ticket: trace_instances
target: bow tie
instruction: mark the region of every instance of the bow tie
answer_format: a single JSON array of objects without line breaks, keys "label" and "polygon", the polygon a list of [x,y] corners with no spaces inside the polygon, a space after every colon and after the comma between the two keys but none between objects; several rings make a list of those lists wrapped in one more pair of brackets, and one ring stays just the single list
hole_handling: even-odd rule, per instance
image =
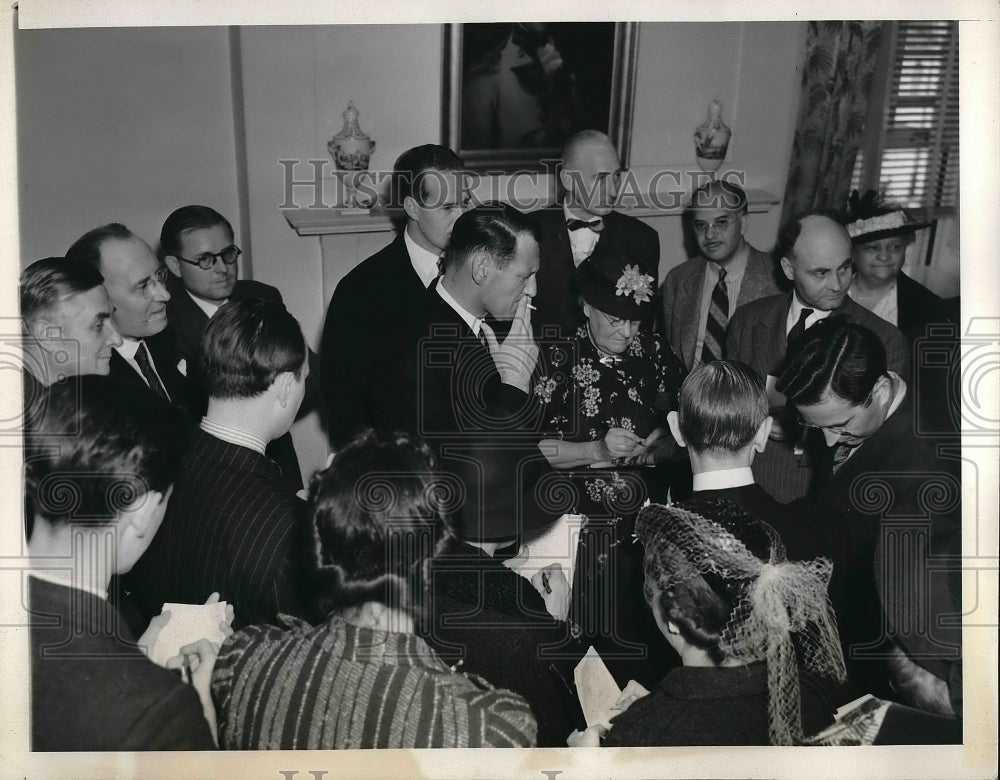
[{"label": "bow tie", "polygon": [[566,224],[569,231],[574,231],[585,228],[588,228],[597,234],[602,231],[604,226],[601,218],[597,219],[592,221],[588,221],[576,219],[569,219]]}]

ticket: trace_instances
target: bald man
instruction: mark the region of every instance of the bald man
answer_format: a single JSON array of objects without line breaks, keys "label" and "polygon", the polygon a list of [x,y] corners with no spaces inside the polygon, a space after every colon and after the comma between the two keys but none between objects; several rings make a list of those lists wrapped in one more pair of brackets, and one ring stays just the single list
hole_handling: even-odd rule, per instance
[{"label": "bald man", "polygon": [[618,195],[622,169],[616,148],[606,134],[593,130],[586,130],[572,136],[564,146],[558,179],[562,197],[560,204],[533,214],[542,228],[541,265],[537,278],[538,292],[534,302],[537,310],[533,318],[538,335],[546,336],[558,330],[563,337],[569,337],[580,323],[582,314],[571,284],[575,269],[588,256],[599,263],[602,257],[615,257],[622,253],[644,273],[659,279],[659,237],[655,230],[633,217],[613,210]]},{"label": "bald man", "polygon": [[786,411],[784,397],[774,389],[777,376],[781,374],[786,353],[813,324],[832,316],[870,328],[886,348],[888,368],[905,377],[909,376],[908,345],[899,330],[852,301],[847,295],[853,276],[851,241],[846,229],[830,215],[812,212],[791,221],[779,234],[777,251],[782,271],[795,287],[791,293],[769,296],[739,307],[729,323],[726,345],[726,358],[747,363],[766,379],[771,414],[775,419],[771,434],[772,444],[753,462],[754,479],[778,501],[787,502],[810,493],[816,459],[814,446],[823,447],[822,438],[806,437],[794,414]]},{"label": "bald man", "polygon": [[776,280],[776,270],[768,255],[751,246],[745,239],[748,223],[748,199],[744,190],[733,183],[715,180],[695,190],[685,216],[690,222],[701,254],[671,269],[662,288],[665,334],[674,350],[689,371],[701,363],[722,359],[728,322],[738,306],[780,292]]}]

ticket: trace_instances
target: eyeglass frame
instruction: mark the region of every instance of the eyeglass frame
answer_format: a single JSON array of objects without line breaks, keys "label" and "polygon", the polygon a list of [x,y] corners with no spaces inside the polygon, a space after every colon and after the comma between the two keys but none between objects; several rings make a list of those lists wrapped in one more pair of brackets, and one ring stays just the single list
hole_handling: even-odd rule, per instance
[{"label": "eyeglass frame", "polygon": [[802,421],[803,428],[807,430],[811,429],[821,431],[826,431],[839,437],[843,437],[845,435],[852,436],[856,435],[850,431],[849,427],[856,419],[862,410],[869,407],[873,398],[874,388],[868,395],[865,401],[857,407],[857,409],[848,421],[842,425],[832,426],[819,426]]},{"label": "eyeglass frame", "polygon": [[[702,220],[692,220],[692,227],[696,234],[701,235],[707,235],[710,229],[714,229],[717,232],[725,232],[740,220],[742,216],[729,216],[727,215],[710,221]],[[724,220],[722,224],[719,223]]]},{"label": "eyeglass frame", "polygon": [[169,271],[166,265],[161,264],[157,268],[146,280],[140,289],[141,295],[147,299],[152,299],[155,293],[155,285],[159,285],[166,288],[167,279],[169,278]]},{"label": "eyeglass frame", "polygon": [[[235,265],[243,251],[233,243],[219,252],[215,253],[209,252],[201,252],[198,260],[190,260],[178,255],[174,255],[177,259],[206,271],[212,270],[215,266],[217,261],[221,261],[224,265],[229,266]],[[231,262],[227,262],[223,255],[231,250],[235,250],[235,254]],[[207,258],[211,258],[211,263],[207,266],[203,264]]]}]

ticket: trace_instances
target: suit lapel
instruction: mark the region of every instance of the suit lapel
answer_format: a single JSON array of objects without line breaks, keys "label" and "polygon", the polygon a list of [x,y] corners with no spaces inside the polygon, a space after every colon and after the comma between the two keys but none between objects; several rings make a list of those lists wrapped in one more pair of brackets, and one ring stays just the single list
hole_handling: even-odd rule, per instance
[{"label": "suit lapel", "polygon": [[762,353],[768,357],[763,363],[770,366],[773,372],[784,358],[787,350],[786,322],[792,294],[790,293],[776,300],[774,304],[754,326],[755,339],[760,346]]},{"label": "suit lapel", "polygon": [[700,258],[700,263],[697,270],[693,273],[684,277],[678,287],[678,299],[683,302],[681,308],[682,316],[680,326],[680,342],[684,360],[688,368],[693,367],[696,359],[695,352],[700,321],[702,291],[706,272],[707,260]]}]

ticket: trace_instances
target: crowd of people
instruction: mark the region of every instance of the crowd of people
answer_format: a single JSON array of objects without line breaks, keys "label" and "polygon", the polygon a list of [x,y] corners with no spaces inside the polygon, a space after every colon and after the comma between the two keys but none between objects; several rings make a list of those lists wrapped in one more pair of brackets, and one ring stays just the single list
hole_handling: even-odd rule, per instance
[{"label": "crowd of people", "polygon": [[[461,157],[440,145],[415,146],[396,160],[388,204],[400,222],[396,239],[345,275],[331,299],[317,356],[276,288],[237,276],[241,251],[229,220],[207,205],[182,206],[165,219],[156,250],[118,222],[90,229],[61,256],[39,260],[23,270],[25,530],[30,557],[32,733],[34,750],[249,749],[624,745],[958,743],[962,737],[960,464],[939,441],[956,440],[958,407],[947,385],[922,377],[913,349],[928,338],[945,348],[958,310],[902,273],[906,248],[922,225],[873,197],[852,198],[847,211],[802,214],[781,228],[773,254],[748,244],[748,194],[731,182],[713,180],[693,191],[683,218],[700,254],[673,266],[659,286],[659,235],[643,221],[614,209],[622,165],[607,135],[583,130],[565,143],[557,205],[528,215],[503,202],[470,207]],[[160,665],[151,652],[174,604],[214,604],[230,605],[215,637],[196,637]],[[607,721],[588,720],[573,670],[596,650],[622,694]],[[321,411],[329,437],[331,460],[305,483],[288,429],[312,408]],[[531,565],[533,552],[569,517],[565,558]]]}]

